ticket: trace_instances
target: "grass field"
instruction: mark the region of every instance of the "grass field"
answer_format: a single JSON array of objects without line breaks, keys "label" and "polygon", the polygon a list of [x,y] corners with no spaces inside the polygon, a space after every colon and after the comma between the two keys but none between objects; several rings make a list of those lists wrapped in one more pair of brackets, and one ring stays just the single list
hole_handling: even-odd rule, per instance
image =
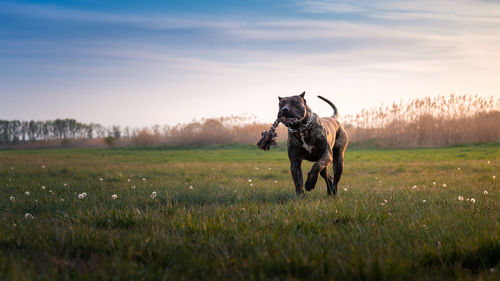
[{"label": "grass field", "polygon": [[380,150],[348,149],[339,193],[336,198],[327,197],[324,180],[318,180],[317,188],[298,199],[295,194],[286,153],[282,148],[263,153],[252,146],[227,146],[206,148],[22,150],[0,151],[0,280],[253,280],[257,279],[358,280],[500,280],[500,184],[500,143],[436,149]]}]

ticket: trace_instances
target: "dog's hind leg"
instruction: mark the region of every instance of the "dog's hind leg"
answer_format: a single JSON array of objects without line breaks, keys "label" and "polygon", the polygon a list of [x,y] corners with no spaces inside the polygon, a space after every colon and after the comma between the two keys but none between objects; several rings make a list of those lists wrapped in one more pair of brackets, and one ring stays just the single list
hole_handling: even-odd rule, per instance
[{"label": "dog's hind leg", "polygon": [[321,170],[320,174],[324,179],[326,183],[327,189],[327,194],[330,195],[335,195],[335,193],[332,194],[333,184],[333,178],[328,172],[328,166]]},{"label": "dog's hind leg", "polygon": [[339,182],[343,171],[344,163],[344,155],[345,147],[334,147],[333,150],[333,163],[332,161],[334,173],[333,189],[332,191],[334,195],[337,193],[338,185]]}]

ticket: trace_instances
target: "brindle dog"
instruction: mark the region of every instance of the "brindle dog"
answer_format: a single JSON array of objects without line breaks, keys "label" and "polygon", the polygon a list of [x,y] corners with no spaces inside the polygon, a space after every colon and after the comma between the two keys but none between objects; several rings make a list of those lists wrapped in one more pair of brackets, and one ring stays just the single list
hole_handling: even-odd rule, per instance
[{"label": "brindle dog", "polygon": [[[318,96],[333,108],[334,112],[333,117],[319,117],[311,111],[304,98],[305,92],[301,93],[303,94],[283,98],[279,96],[279,111],[278,116],[284,125],[288,127],[288,154],[291,165],[291,171],[296,189],[296,193],[300,195],[304,193],[303,188],[303,179],[301,165],[303,159],[315,162],[308,174],[304,188],[308,191],[314,189],[319,174],[324,178],[327,186],[327,194],[334,196],[337,192],[337,187],[343,171],[343,165],[344,153],[347,147],[348,141],[348,136],[342,125],[337,119],[337,110],[334,104],[325,98]],[[328,171],[328,165],[332,162],[334,175],[333,180]]]}]

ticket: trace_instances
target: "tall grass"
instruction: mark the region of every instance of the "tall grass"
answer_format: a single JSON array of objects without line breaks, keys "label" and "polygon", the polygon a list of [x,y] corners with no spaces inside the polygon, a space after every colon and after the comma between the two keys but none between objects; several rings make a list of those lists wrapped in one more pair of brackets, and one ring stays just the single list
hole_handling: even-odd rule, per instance
[{"label": "tall grass", "polygon": [[[368,143],[381,147],[433,147],[469,143],[500,141],[500,98],[484,98],[477,96],[465,95],[457,96],[452,94],[447,97],[441,96],[433,98],[428,97],[407,102],[394,103],[390,106],[381,105],[379,108],[363,109],[360,113],[339,117],[348,131],[352,143]],[[158,127],[145,128],[133,136],[133,145],[156,145],[160,144],[177,145],[191,145],[241,143],[255,143],[260,136],[260,132],[268,129],[270,125],[256,122],[246,123],[244,118],[237,117],[205,119],[171,127],[165,127],[161,132]],[[286,128],[281,125],[278,129],[278,139],[286,140]]]},{"label": "tall grass", "polygon": [[389,106],[382,105],[378,108],[368,109],[363,110],[359,113],[344,117],[345,125],[348,129],[351,142],[357,143],[362,142],[369,142],[382,147],[431,147],[470,143],[500,141],[500,98],[484,98],[477,96],[464,95],[458,96],[452,94],[447,97],[441,96],[433,98],[428,97],[407,102],[394,103]]}]

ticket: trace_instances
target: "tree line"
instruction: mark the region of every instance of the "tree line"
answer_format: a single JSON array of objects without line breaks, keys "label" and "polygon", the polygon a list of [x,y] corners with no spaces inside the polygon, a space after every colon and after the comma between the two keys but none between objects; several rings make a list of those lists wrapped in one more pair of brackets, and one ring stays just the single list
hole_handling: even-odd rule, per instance
[{"label": "tree line", "polygon": [[129,138],[129,129],[128,127],[123,130],[118,126],[105,127],[97,123],[91,123],[87,124],[78,122],[74,119],[59,119],[43,121],[29,120],[31,121],[9,120],[0,120],[0,145],[6,145],[30,142],[54,140],[85,139],[112,137],[117,139],[123,136]]}]

